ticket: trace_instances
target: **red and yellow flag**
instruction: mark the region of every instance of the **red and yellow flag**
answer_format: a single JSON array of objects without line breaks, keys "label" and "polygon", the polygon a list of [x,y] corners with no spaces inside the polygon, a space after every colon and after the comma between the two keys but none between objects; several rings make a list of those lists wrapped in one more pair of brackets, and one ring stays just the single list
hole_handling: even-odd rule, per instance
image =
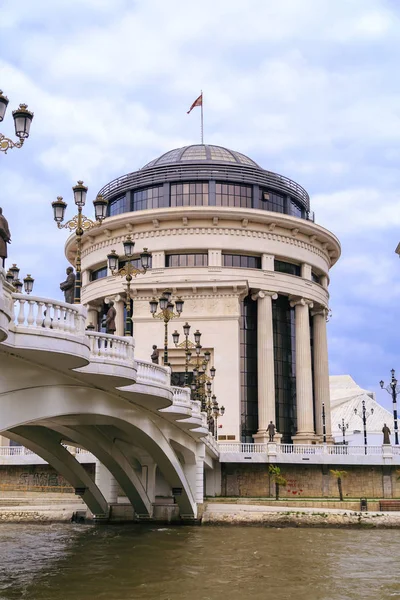
[{"label": "red and yellow flag", "polygon": [[202,106],[203,100],[202,92],[199,97],[194,101],[189,110],[187,113],[188,115],[192,110],[192,109],[198,106]]}]

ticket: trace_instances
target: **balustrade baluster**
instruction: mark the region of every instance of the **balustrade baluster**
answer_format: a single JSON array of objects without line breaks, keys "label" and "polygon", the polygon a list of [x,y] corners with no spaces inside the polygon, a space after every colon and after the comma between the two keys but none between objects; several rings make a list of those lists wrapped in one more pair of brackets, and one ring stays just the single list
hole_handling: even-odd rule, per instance
[{"label": "balustrade baluster", "polygon": [[34,314],[34,305],[36,304],[35,301],[31,300],[28,300],[29,309],[28,310],[27,323],[28,327],[32,327],[35,321]]},{"label": "balustrade baluster", "polygon": [[53,325],[53,329],[58,330],[60,329],[60,306],[58,305],[54,305],[54,310]]},{"label": "balustrade baluster", "polygon": [[60,330],[65,331],[66,331],[67,325],[67,315],[66,308],[61,306],[60,305],[59,326]]},{"label": "balustrade baluster", "polygon": [[18,325],[23,325],[25,321],[25,305],[26,301],[25,300],[20,298],[21,299],[18,299],[19,304],[19,308],[18,317],[17,319]]},{"label": "balustrade baluster", "polygon": [[52,305],[49,303],[45,303],[46,308],[45,309],[45,317],[43,323],[44,327],[47,328],[51,328],[52,326],[51,309]]},{"label": "balustrade baluster", "polygon": [[43,308],[44,304],[45,303],[37,301],[36,323],[36,327],[41,327],[43,322]]}]

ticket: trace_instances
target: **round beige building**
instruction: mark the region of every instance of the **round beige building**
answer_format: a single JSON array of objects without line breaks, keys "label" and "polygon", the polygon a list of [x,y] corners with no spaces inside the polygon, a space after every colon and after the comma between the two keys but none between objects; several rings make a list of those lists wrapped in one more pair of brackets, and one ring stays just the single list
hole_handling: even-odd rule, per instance
[{"label": "round beige building", "polygon": [[[187,320],[192,331],[200,330],[202,351],[207,350],[217,373],[212,388],[226,413],[218,419],[218,441],[268,442],[267,426],[272,421],[276,426],[278,439],[286,443],[317,443],[331,438],[327,338],[326,325],[329,297],[329,269],[340,257],[340,243],[333,234],[315,223],[308,194],[301,186],[284,176],[265,170],[248,157],[238,152],[214,145],[193,145],[170,151],[136,171],[110,182],[99,191],[108,201],[108,216],[101,226],[84,235],[82,250],[82,301],[88,308],[88,320],[100,330],[111,299],[116,309],[116,335],[123,335],[127,296],[126,278],[113,276],[107,265],[107,256],[113,249],[120,257],[120,268],[124,262],[123,243],[129,235],[135,241],[136,265],[145,247],[151,254],[151,269],[133,279],[130,290],[136,356],[150,360],[153,345],[164,347],[164,326],[150,314],[149,302],[167,289],[184,301],[183,314],[169,324],[168,355],[175,382],[181,382],[185,369],[185,351],[181,343],[176,347],[172,339],[173,328],[182,333],[182,326]],[[71,236],[66,247],[67,258],[75,264],[75,240]]]}]

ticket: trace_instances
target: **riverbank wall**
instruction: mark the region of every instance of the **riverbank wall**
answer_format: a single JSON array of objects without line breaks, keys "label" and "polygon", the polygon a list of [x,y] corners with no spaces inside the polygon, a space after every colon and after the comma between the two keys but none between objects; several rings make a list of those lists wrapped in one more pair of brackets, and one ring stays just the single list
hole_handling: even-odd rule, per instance
[{"label": "riverbank wall", "polygon": [[349,527],[365,529],[390,528],[400,528],[400,513],[376,512],[363,512],[359,511],[318,508],[297,508],[292,506],[280,507],[265,506],[250,504],[214,503],[205,504],[201,525],[256,526],[279,527],[345,528]]},{"label": "riverbank wall", "polygon": [[[345,498],[359,498],[363,497],[378,498],[400,498],[400,488],[399,469],[392,465],[343,465],[277,464],[288,484],[280,486],[280,497],[289,499],[302,498],[338,498],[337,478],[330,470],[339,469],[343,472],[342,481],[343,494]],[[275,497],[275,483],[269,472],[269,463],[221,463],[221,496],[226,497],[236,496],[241,498],[270,497]]]}]

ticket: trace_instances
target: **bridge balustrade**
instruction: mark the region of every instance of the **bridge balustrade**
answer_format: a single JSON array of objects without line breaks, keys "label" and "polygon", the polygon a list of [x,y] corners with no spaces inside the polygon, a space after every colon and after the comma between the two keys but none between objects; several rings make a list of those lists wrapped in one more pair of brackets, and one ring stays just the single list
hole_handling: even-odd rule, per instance
[{"label": "bridge balustrade", "polygon": [[134,359],[134,343],[133,338],[117,336],[98,332],[86,331],[86,334],[90,341],[90,351],[91,357],[96,359],[100,358],[112,360],[114,362],[120,362],[125,363],[131,367]]},{"label": "bridge balustrade", "polygon": [[35,329],[60,331],[80,335],[84,332],[85,326],[85,309],[80,305],[73,305],[62,302],[54,301],[44,298],[14,293],[12,294],[13,304],[13,309],[12,321],[17,330],[21,327]]},{"label": "bridge balustrade", "polygon": [[170,387],[171,372],[169,367],[164,367],[150,362],[137,359],[137,383],[162,385]]}]

